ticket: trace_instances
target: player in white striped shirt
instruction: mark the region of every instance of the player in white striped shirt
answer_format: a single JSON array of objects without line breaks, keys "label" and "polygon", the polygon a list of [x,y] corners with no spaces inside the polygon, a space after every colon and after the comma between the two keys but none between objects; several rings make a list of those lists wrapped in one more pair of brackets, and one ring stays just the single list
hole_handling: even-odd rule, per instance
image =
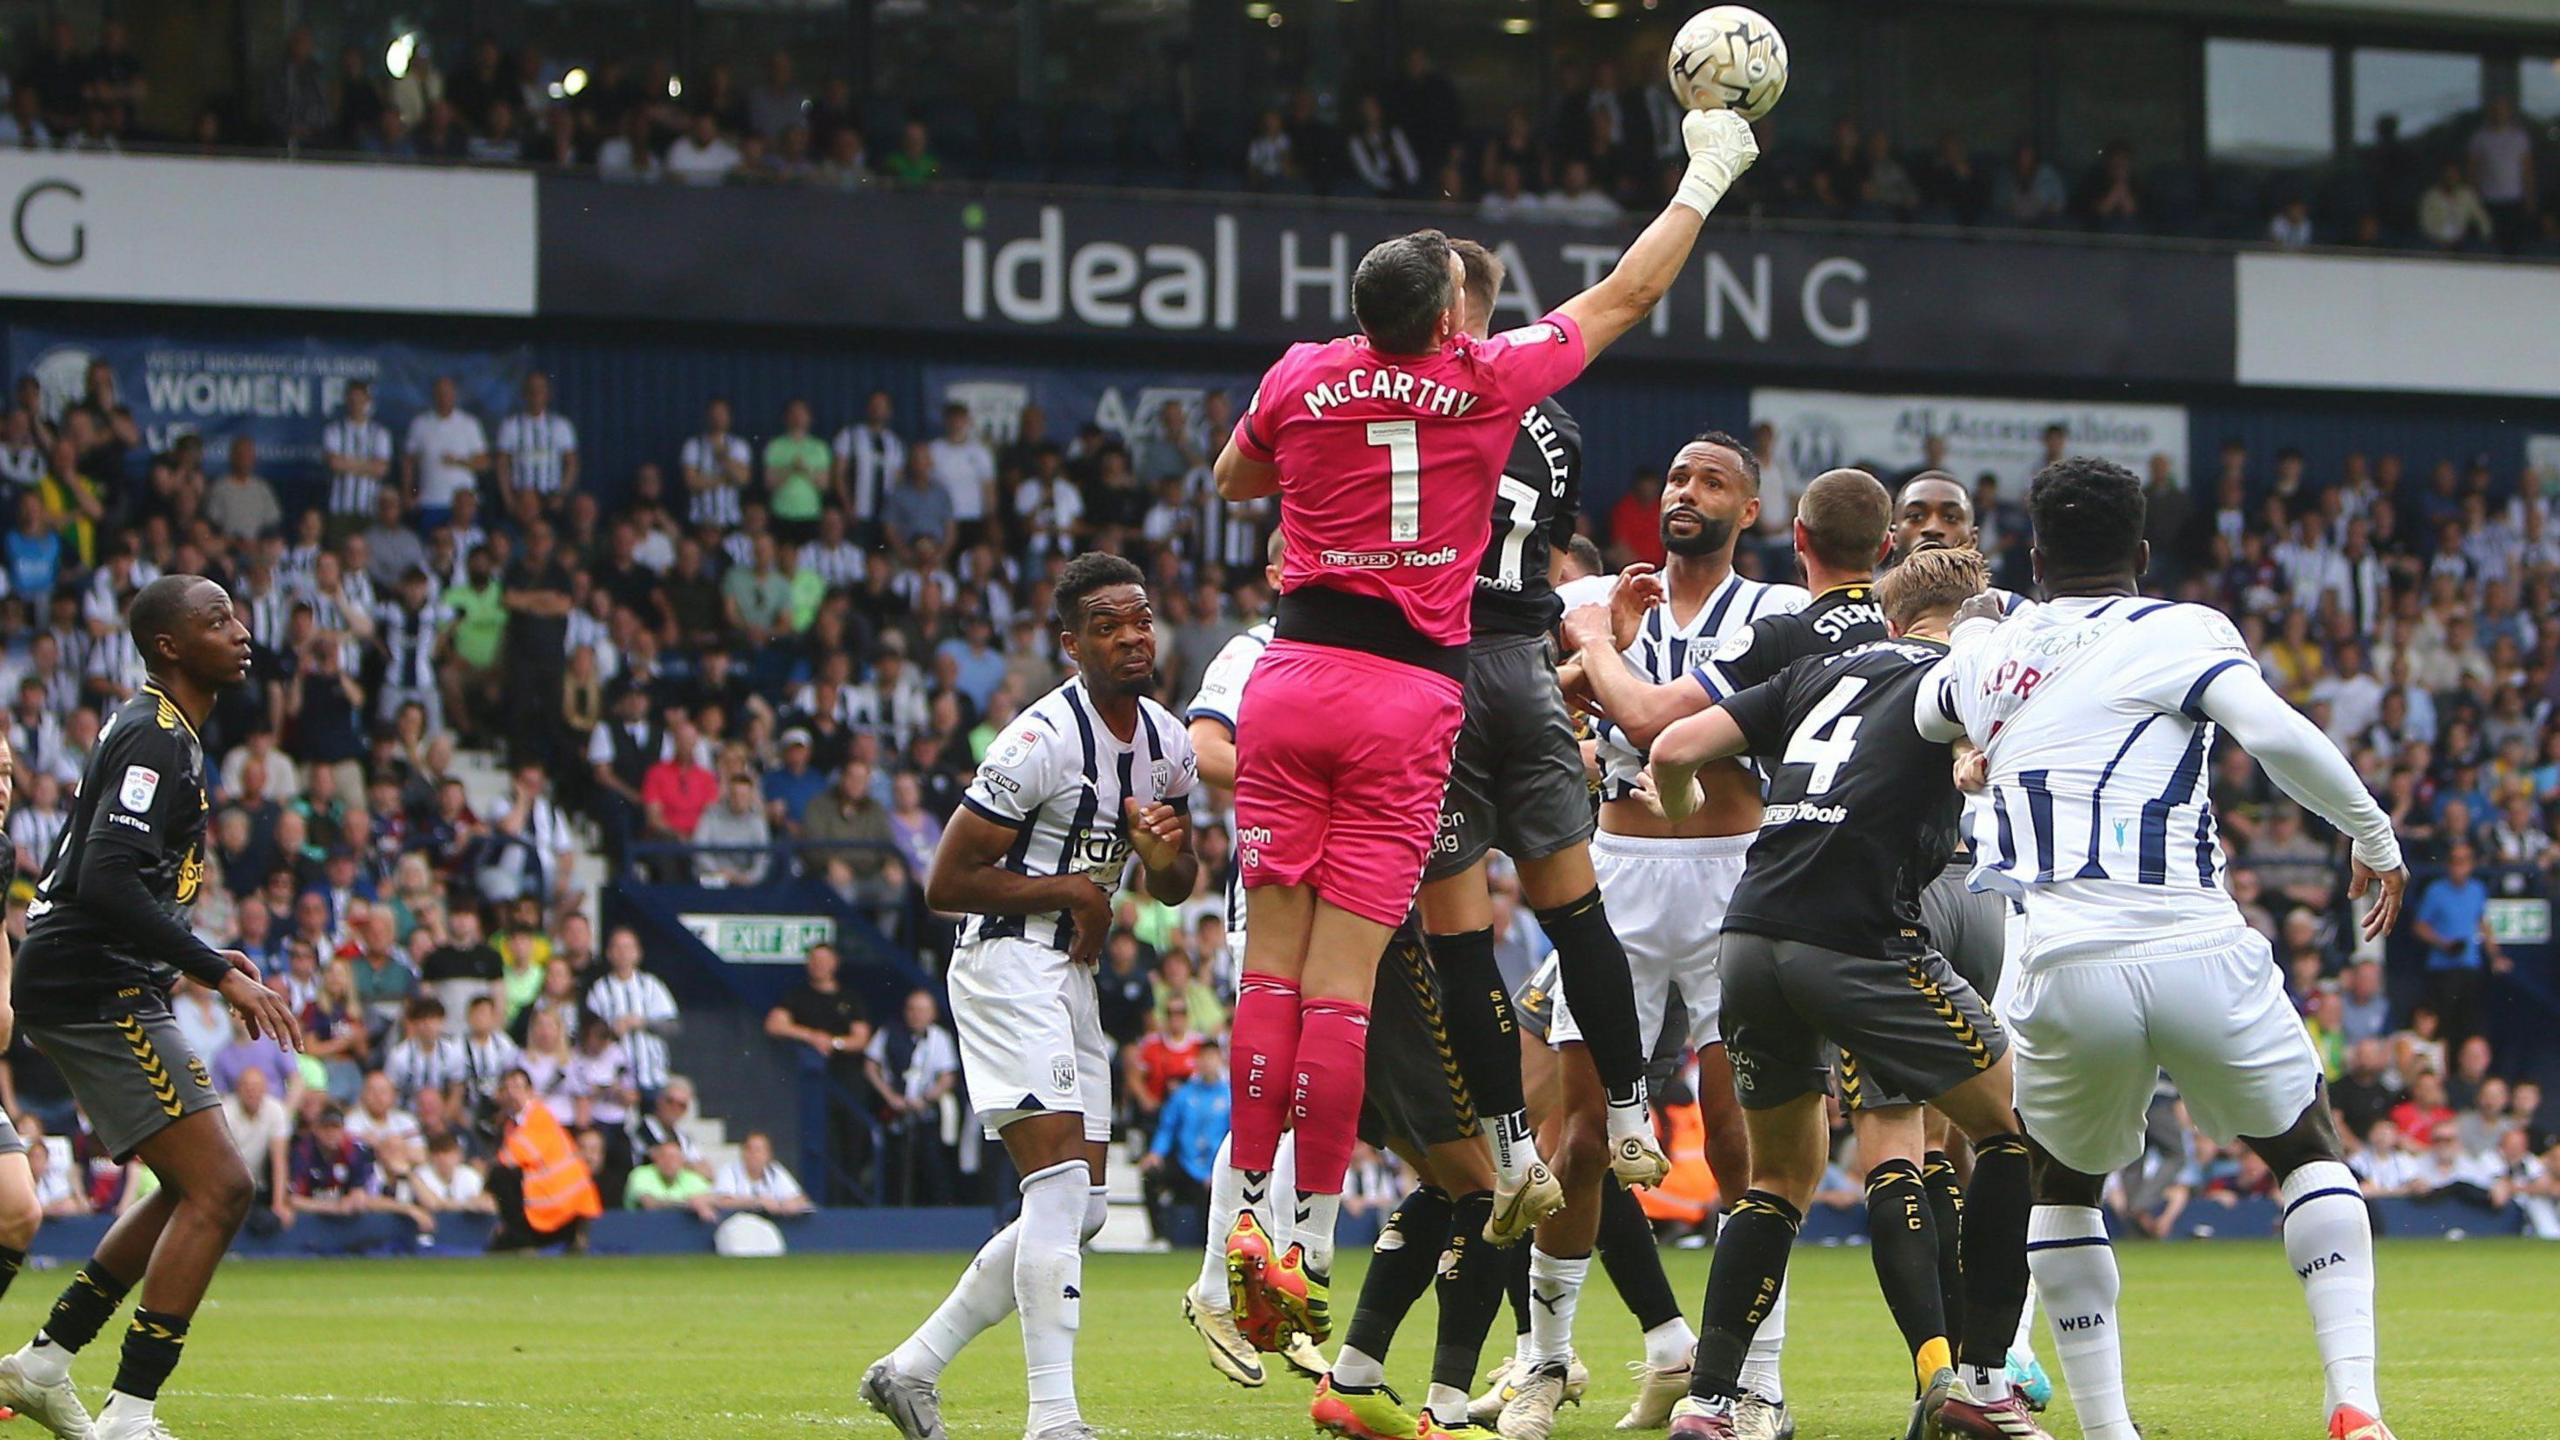
[{"label": "player in white striped shirt", "polygon": [[943,1440],[936,1380],[959,1349],[1019,1306],[1030,1396],[1028,1440],[1091,1440],[1075,1398],[1074,1355],[1083,1277],[1081,1244],[1099,1230],[1106,1207],[1099,1181],[1112,1130],[1111,1047],[1102,1030],[1093,963],[1111,926],[1111,898],[1137,859],[1146,891],[1161,904],[1180,904],[1198,877],[1183,805],[1196,786],[1196,759],[1180,722],[1144,694],[1155,681],[1155,622],[1141,571],[1120,556],[1085,554],[1068,563],[1055,588],[1062,645],[1081,673],[1024,711],[994,744],[943,837],[924,888],[930,906],[969,917],[948,976],[970,1104],[1022,1173],[1022,1216],[983,1248],[946,1302],[912,1337],[866,1371],[861,1393],[910,1440]]},{"label": "player in white striped shirt", "polygon": [[577,484],[580,462],[577,433],[572,422],[550,409],[551,391],[549,376],[538,370],[528,374],[522,386],[523,409],[501,421],[493,454],[504,508],[513,515],[519,492],[536,495],[543,510],[556,510]]},{"label": "player in white striped shirt", "polygon": [[2389,1440],[2375,1383],[2374,1256],[2369,1218],[2330,1114],[2320,1067],[2264,937],[2247,925],[2224,883],[2207,760],[2219,727],[2260,763],[2280,788],[2354,840],[2350,898],[2374,897],[2360,928],[2369,941],[2392,927],[2408,877],[2389,818],[2331,742],[2270,689],[2237,631],[2217,610],[2143,597],[2145,493],[2133,473],[2104,460],[2070,458],[2046,467],[2029,489],[2037,579],[2051,599],[2022,617],[1995,624],[1996,601],[1957,625],[1954,650],[1917,694],[1914,717],[1924,735],[1979,747],[1965,767],[1992,797],[1994,831],[1972,881],[2024,901],[2027,938],[2003,1017],[2013,1031],[2018,1113],[2034,1153],[2036,1199],[2027,1246],[2083,1432],[2091,1440],[2133,1440],[2118,1350],[2118,1276],[2100,1204],[2105,1176],[2140,1157],[2156,1074],[2167,1070],[2200,1130],[2255,1150],[2279,1179],[2286,1258],[2303,1284],[2323,1365],[2331,1440]]},{"label": "player in white striped shirt", "polygon": [[731,410],[728,400],[714,397],[706,406],[704,431],[686,440],[679,456],[682,479],[689,495],[688,518],[692,525],[711,525],[727,531],[742,523],[742,493],[751,476],[751,451],[745,439],[731,432]]}]

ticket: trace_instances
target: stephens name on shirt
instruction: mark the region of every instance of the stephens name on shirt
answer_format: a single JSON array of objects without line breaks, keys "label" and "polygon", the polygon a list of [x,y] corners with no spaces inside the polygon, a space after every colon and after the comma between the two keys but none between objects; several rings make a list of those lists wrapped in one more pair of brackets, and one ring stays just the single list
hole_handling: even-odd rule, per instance
[{"label": "stephens name on shirt", "polygon": [[1421,413],[1449,417],[1467,416],[1481,399],[1472,392],[1459,390],[1427,377],[1400,370],[1376,368],[1351,370],[1338,380],[1310,386],[1302,395],[1311,417],[1322,418],[1326,410],[1357,400],[1375,400],[1405,405]]}]

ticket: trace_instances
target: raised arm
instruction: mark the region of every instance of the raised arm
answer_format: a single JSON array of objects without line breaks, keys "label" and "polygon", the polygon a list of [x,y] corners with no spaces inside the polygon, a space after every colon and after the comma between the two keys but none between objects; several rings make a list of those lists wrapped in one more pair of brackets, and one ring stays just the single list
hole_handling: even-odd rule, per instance
[{"label": "raised arm", "polygon": [[1694,776],[1704,765],[1746,753],[1748,746],[1740,724],[1725,708],[1711,707],[1673,722],[1652,742],[1648,770],[1654,789],[1656,802],[1665,817],[1678,822],[1693,812],[1701,798]]},{"label": "raised arm", "polygon": [[2193,705],[2260,763],[2281,790],[2353,839],[2351,897],[2360,898],[2379,881],[2381,892],[2362,924],[2368,939],[2387,933],[2400,908],[2408,874],[2388,816],[2334,744],[2314,725],[2273,691],[2254,664],[2228,661],[2205,680]]},{"label": "raised arm", "polygon": [[1705,218],[1732,184],[1758,157],[1757,145],[1748,123],[1729,109],[1685,114],[1680,128],[1690,161],[1672,200],[1626,251],[1608,277],[1557,308],[1580,324],[1586,357],[1594,357],[1638,324],[1665,295],[1687,263]]},{"label": "raised arm", "polygon": [[1711,702],[1705,690],[1692,676],[1684,675],[1667,684],[1655,685],[1628,668],[1616,644],[1608,612],[1597,606],[1580,608],[1567,616],[1564,628],[1567,644],[1573,646],[1580,662],[1583,681],[1603,714],[1639,750],[1647,750],[1672,723],[1706,710]]}]

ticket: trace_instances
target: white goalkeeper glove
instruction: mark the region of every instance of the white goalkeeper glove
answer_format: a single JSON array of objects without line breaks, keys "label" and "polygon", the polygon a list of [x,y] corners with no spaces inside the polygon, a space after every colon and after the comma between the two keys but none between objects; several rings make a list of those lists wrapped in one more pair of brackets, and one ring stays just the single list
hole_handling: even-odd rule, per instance
[{"label": "white goalkeeper glove", "polygon": [[1673,196],[1673,202],[1690,207],[1703,217],[1709,214],[1735,180],[1754,163],[1760,153],[1749,123],[1730,109],[1688,112],[1682,120],[1682,136],[1690,157],[1688,167]]}]

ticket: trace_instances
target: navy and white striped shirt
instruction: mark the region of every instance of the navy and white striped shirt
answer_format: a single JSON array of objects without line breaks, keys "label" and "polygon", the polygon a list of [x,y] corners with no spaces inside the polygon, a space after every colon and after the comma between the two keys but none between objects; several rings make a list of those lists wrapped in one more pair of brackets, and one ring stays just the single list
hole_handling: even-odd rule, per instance
[{"label": "navy and white striped shirt", "polygon": [[632,1084],[645,1093],[654,1092],[666,1084],[670,1074],[667,1042],[649,1026],[671,1026],[678,1018],[677,1006],[667,986],[656,977],[640,970],[625,978],[608,973],[596,980],[586,995],[585,1006],[590,1013],[612,1023],[635,1015],[647,1023],[619,1037],[630,1060]]},{"label": "navy and white striped shirt", "polygon": [[703,473],[715,477],[709,488],[690,491],[689,520],[694,525],[710,524],[725,530],[742,524],[741,487],[725,478],[727,465],[745,466],[751,455],[746,441],[733,433],[720,436],[699,435],[685,441],[679,458],[683,471]]},{"label": "navy and white striped shirt", "polygon": [[[1089,701],[1080,680],[1071,679],[1017,715],[995,743],[961,800],[969,810],[1016,835],[999,864],[1013,873],[1038,877],[1084,872],[1108,893],[1117,893],[1132,851],[1124,830],[1123,799],[1134,796],[1143,805],[1190,796],[1197,782],[1197,761],[1181,722],[1154,700],[1140,697],[1135,731],[1126,742],[1117,737]],[[1016,936],[1064,952],[1073,931],[1069,917],[1060,911],[1026,916],[971,916],[964,925],[961,944]]]},{"label": "navy and white striped shirt", "polygon": [[430,689],[438,683],[432,653],[442,627],[453,618],[450,609],[431,601],[412,614],[404,604],[394,601],[375,610],[376,638],[388,657],[381,683],[387,688]]},{"label": "navy and white striped shirt", "polygon": [[[393,441],[386,427],[370,419],[360,422],[343,417],[324,428],[323,449],[326,456],[380,462],[388,467],[393,455]],[[371,517],[383,479],[376,476],[352,473],[332,473],[330,481],[328,512],[334,516]]]},{"label": "navy and white striped shirt", "polygon": [[2243,918],[2223,884],[2225,867],[2211,795],[2210,756],[2216,729],[2201,706],[2207,686],[2228,668],[2256,664],[2236,629],[2215,609],[2146,597],[2072,597],[2048,602],[1989,629],[1969,623],[1920,700],[1922,724],[1942,734],[1960,728],[1989,759],[1989,822],[1974,821],[1975,865],[1970,884],[2021,900],[2028,911],[2030,960],[2084,947],[2119,948],[2131,937],[2160,939],[2237,927]]},{"label": "navy and white striped shirt", "polygon": [[[1760,616],[1792,613],[1805,608],[1811,598],[1801,586],[1768,584],[1729,573],[1685,623],[1676,618],[1668,599],[1648,613],[1633,644],[1622,653],[1631,670],[1653,684],[1669,683],[1709,658],[1729,636],[1744,631]],[[1646,759],[1620,730],[1603,720],[1595,723],[1603,769],[1602,797],[1610,801],[1629,797]],[[1601,574],[1561,586],[1557,596],[1569,608],[1585,604],[1607,604],[1617,577]]]},{"label": "navy and white striped shirt", "polygon": [[556,495],[563,489],[566,461],[579,450],[576,432],[572,422],[552,411],[538,416],[522,412],[506,418],[499,427],[495,448],[510,458],[510,485],[544,495]]}]

